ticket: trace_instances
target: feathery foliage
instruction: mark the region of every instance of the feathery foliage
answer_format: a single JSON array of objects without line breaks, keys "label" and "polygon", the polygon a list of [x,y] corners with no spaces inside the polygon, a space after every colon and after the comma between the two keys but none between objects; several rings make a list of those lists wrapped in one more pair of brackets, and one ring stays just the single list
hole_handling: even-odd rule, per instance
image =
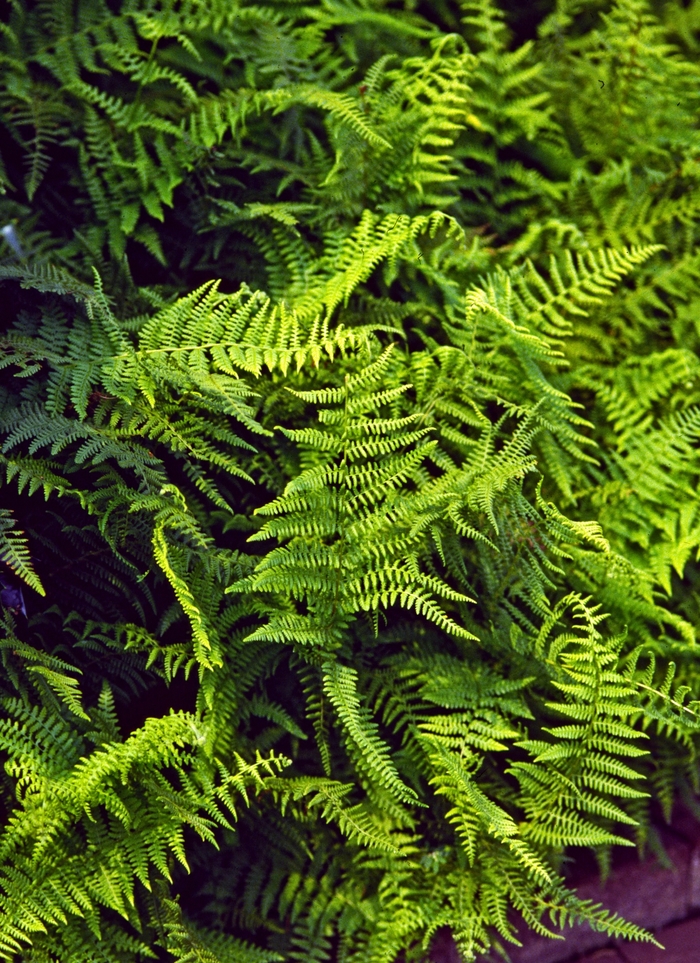
[{"label": "feathery foliage", "polygon": [[700,4],[643,0],[547,0],[534,37],[517,36],[517,5],[493,0],[318,5],[162,0],[11,0],[0,28],[0,199],[3,311],[0,351],[1,714],[0,959],[32,963],[165,960],[193,963],[405,963],[425,961],[435,932],[449,927],[464,963],[516,941],[516,919],[549,936],[578,921],[625,939],[653,939],[645,930],[579,898],[567,884],[567,857],[587,846],[607,872],[614,847],[659,845],[650,828],[654,804],[669,820],[675,800],[699,794],[700,670],[696,650],[700,579],[700,408],[698,88]]}]

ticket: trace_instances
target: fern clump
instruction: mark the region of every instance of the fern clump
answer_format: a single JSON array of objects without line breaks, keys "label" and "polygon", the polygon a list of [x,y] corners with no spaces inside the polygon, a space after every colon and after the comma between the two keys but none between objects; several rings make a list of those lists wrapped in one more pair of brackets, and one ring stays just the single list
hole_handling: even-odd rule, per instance
[{"label": "fern clump", "polygon": [[108,961],[388,963],[426,960],[435,932],[448,927],[465,962],[517,942],[517,920],[550,937],[577,921],[624,939],[653,940],[645,929],[575,896],[566,866],[584,846],[607,872],[616,847],[659,848],[652,807],[669,819],[677,798],[697,808],[700,678],[697,660],[699,347],[697,140],[698,3],[657,5],[645,0],[551,0],[530,39],[513,34],[514,4],[466,0],[417,9],[379,0],[363,6],[80,0],[74,4],[13,0],[1,32],[0,200],[4,321],[0,339],[1,716],[0,957],[34,963]]}]

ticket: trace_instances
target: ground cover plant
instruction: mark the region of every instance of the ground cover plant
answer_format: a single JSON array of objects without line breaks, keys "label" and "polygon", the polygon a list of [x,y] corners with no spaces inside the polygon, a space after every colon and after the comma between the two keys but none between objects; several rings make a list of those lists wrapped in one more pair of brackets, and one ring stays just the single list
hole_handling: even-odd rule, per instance
[{"label": "ground cover plant", "polygon": [[698,220],[700,216],[700,3],[578,0],[521,4],[485,0],[322,2],[11,0],[0,23],[1,291],[0,371],[1,591],[0,957],[35,962],[174,960],[183,963],[388,963],[426,960],[435,932],[448,927],[465,962],[512,945],[517,918],[543,933],[577,920],[633,940],[652,935],[577,896],[566,882],[572,858],[591,850],[604,873],[617,846],[660,851],[651,815],[668,818],[676,798],[695,806],[700,698],[698,662],[700,360]]}]

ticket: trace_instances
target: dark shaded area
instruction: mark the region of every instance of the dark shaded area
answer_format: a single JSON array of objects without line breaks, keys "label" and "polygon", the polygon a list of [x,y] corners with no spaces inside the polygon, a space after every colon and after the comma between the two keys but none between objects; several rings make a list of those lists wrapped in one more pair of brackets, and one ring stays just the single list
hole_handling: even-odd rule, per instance
[{"label": "dark shaded area", "polygon": [[121,731],[125,739],[132,732],[142,727],[149,717],[160,717],[169,714],[170,710],[194,713],[199,685],[195,667],[187,680],[182,671],[169,683],[150,674],[148,688],[140,695],[128,701],[118,700],[116,706]]},{"label": "dark shaded area", "polygon": [[552,0],[529,0],[525,3],[503,4],[506,14],[506,21],[513,33],[513,39],[511,47],[517,47],[530,40],[536,40],[538,28],[542,21],[556,9],[556,3]]}]

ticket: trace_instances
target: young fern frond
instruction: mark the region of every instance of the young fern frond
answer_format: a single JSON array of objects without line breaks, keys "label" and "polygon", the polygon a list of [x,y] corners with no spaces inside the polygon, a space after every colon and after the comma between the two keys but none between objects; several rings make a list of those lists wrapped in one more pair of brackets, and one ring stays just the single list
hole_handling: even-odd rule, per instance
[{"label": "young fern frond", "polygon": [[41,595],[45,596],[45,591],[39,578],[34,570],[31,557],[26,538],[21,531],[16,530],[16,521],[8,509],[0,509],[0,560],[27,584]]}]

